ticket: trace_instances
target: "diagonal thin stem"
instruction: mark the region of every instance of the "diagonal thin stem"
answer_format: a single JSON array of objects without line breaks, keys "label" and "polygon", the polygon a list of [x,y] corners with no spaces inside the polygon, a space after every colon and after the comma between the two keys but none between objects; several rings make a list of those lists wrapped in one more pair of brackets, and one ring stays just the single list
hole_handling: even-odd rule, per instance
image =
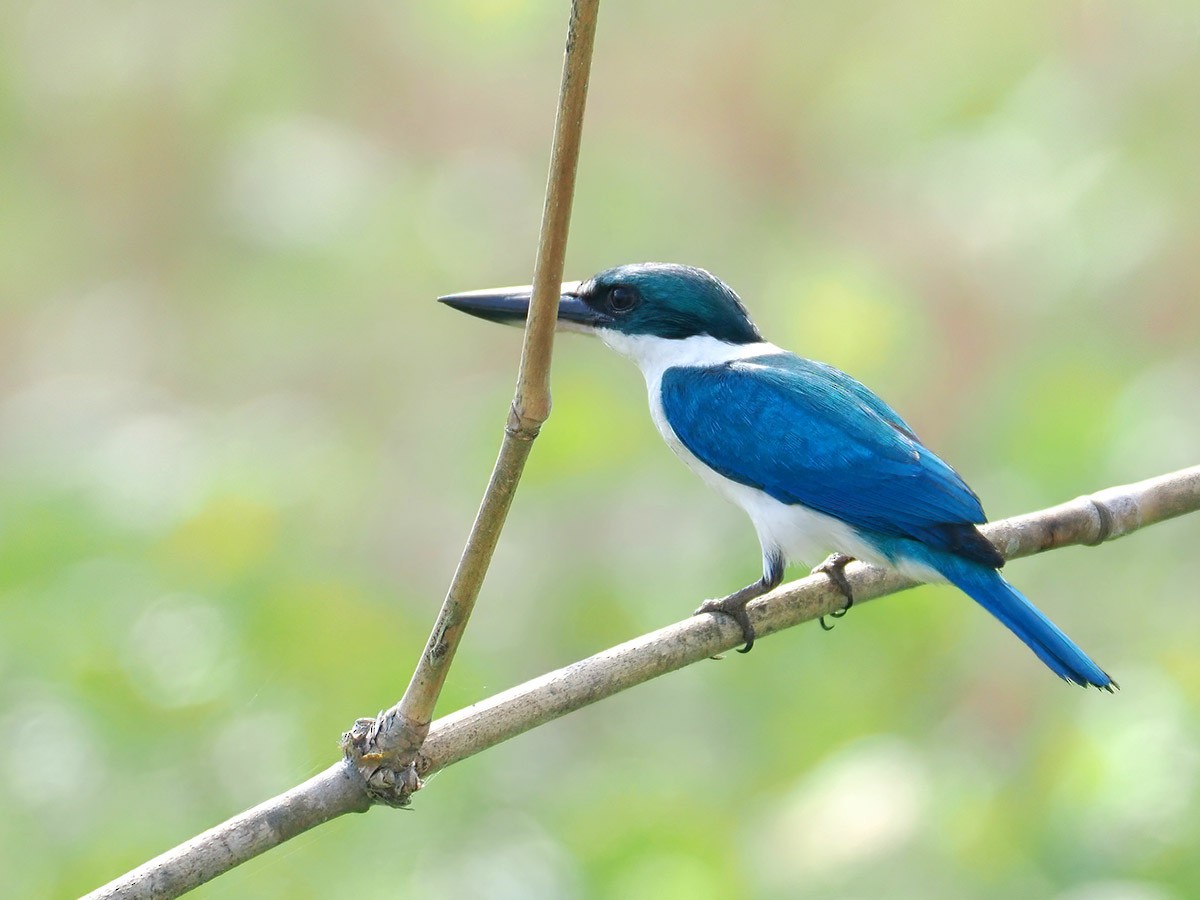
[{"label": "diagonal thin stem", "polygon": [[530,310],[526,325],[511,426],[531,440],[550,413],[549,373],[571,211],[573,201],[599,0],[575,0],[572,6],[548,180],[538,249],[535,263]]},{"label": "diagonal thin stem", "polygon": [[268,850],[330,820],[352,812],[364,812],[370,808],[370,800],[363,790],[362,780],[357,771],[344,759],[307,781],[248,810],[152,859],[85,896],[82,900],[163,900],[180,896]]},{"label": "diagonal thin stem", "polygon": [[412,762],[428,733],[431,717],[485,576],[532,445],[550,410],[549,372],[582,129],[599,0],[574,0],[572,5],[541,229],[535,264],[532,299],[527,322],[516,391],[499,454],[465,548],[429,638],[409,684],[399,703],[372,720],[360,720],[345,737],[342,745],[349,759],[358,766],[375,801],[402,806],[421,784]]}]

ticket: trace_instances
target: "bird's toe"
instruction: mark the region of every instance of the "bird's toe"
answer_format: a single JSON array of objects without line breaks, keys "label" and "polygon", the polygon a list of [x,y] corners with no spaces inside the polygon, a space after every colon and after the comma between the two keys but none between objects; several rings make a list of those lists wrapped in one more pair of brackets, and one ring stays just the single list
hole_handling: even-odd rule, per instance
[{"label": "bird's toe", "polygon": [[724,598],[707,600],[695,611],[694,615],[700,615],[710,613],[728,616],[741,628],[744,645],[738,652],[747,653],[752,649],[756,636],[746,608],[748,600],[734,594]]}]

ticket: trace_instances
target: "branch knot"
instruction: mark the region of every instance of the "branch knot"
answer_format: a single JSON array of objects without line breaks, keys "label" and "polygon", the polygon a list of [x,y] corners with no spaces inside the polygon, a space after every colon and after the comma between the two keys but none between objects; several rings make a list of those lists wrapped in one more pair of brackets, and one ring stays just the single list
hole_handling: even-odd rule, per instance
[{"label": "branch knot", "polygon": [[395,744],[394,732],[397,730],[390,711],[373,718],[359,718],[351,729],[342,736],[341,747],[346,758],[361,774],[372,803],[401,808],[410,806],[412,795],[424,786],[418,770],[428,767],[419,749],[398,749],[388,744]]},{"label": "branch knot", "polygon": [[1105,503],[1098,501],[1094,495],[1087,498],[1095,513],[1098,521],[1097,534],[1094,539],[1086,542],[1086,546],[1097,546],[1114,537],[1115,518],[1113,514]]},{"label": "branch knot", "polygon": [[515,439],[527,442],[531,442],[539,435],[541,426],[544,424],[545,418],[540,419],[528,415],[519,401],[514,398],[505,428],[505,432]]}]

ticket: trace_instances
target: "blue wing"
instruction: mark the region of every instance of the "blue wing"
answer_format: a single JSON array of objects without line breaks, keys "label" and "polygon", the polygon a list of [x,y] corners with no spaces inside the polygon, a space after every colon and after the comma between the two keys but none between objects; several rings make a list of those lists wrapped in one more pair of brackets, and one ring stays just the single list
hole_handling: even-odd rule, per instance
[{"label": "blue wing", "polygon": [[996,567],[1004,561],[972,525],[987,520],[977,497],[954,470],[923,446],[900,417],[868,388],[837,369],[784,352],[710,367],[677,367],[666,370],[661,382],[662,410],[679,439],[696,457],[727,478],[762,490],[782,503],[803,505],[842,520],[858,529],[910,539]]}]

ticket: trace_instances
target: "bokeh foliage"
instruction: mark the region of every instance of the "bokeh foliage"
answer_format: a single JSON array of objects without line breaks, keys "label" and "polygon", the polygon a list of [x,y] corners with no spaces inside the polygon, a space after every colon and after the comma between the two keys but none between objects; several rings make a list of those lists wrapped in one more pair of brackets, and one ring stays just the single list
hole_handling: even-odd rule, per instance
[{"label": "bokeh foliage", "polygon": [[[24,897],[76,895],[331,763],[340,730],[398,697],[447,583],[494,457],[515,373],[519,335],[457,316],[431,302],[438,293],[529,280],[559,71],[566,4],[515,0],[344,4],[45,0],[0,7],[0,809],[2,893]],[[621,262],[658,258],[707,266],[737,287],[774,341],[845,367],[881,391],[974,485],[996,517],[1198,462],[1200,443],[1200,6],[1192,2],[608,3],[602,12],[568,267],[570,278]],[[829,635],[809,626],[766,641],[751,655],[691,668],[522,737],[437,776],[407,815],[378,811],[324,827],[198,891],[198,897],[1041,897],[1152,900],[1200,895],[1200,689],[1197,522],[1182,519],[1096,550],[1072,549],[1013,564],[1010,576],[1123,683],[1116,698],[1066,688],[980,611],[948,589],[926,588],[855,611]],[[673,460],[651,429],[637,372],[599,347],[568,336],[556,352],[555,411],[539,442],[442,706],[444,712],[680,616],[756,574],[752,529]]]}]

